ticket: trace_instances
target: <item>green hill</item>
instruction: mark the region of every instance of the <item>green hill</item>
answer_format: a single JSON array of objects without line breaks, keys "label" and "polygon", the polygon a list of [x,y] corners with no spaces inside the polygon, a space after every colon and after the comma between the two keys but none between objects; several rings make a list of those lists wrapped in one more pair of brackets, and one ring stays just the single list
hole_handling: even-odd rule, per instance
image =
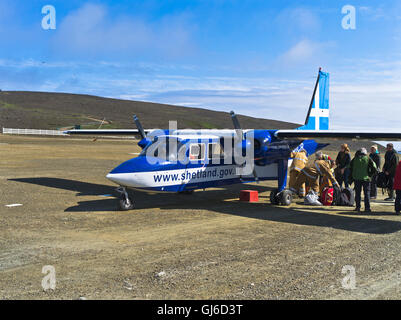
[{"label": "green hill", "polygon": [[[178,120],[178,128],[208,129],[213,128],[233,128],[229,113],[219,112],[205,109],[185,107],[154,103],[114,99],[87,95],[59,93],[13,91],[0,91],[0,127],[15,128],[44,129],[55,129],[79,125],[83,128],[98,128],[102,120],[106,119],[101,128],[135,128],[132,118],[133,114],[137,115],[145,128],[168,128],[168,120]],[[267,129],[289,129],[297,127],[297,124],[266,119],[262,119],[239,115],[239,120],[243,128]]]}]

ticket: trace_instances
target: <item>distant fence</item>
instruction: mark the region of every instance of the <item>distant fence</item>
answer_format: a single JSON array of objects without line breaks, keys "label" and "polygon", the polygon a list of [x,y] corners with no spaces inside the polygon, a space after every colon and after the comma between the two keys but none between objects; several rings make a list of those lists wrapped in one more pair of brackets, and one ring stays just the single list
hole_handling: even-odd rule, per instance
[{"label": "distant fence", "polygon": [[2,134],[8,134],[27,135],[51,135],[64,136],[67,135],[62,132],[64,131],[56,130],[52,130],[32,129],[21,129],[7,128],[3,128]]}]

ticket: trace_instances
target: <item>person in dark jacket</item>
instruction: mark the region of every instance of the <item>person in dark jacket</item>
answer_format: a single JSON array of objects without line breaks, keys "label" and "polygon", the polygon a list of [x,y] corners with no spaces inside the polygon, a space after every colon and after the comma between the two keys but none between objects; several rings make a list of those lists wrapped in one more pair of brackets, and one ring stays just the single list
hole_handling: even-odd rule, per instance
[{"label": "person in dark jacket", "polygon": [[394,180],[393,189],[394,189],[396,193],[395,204],[395,211],[397,215],[400,215],[401,209],[401,161],[400,161],[397,166]]},{"label": "person in dark jacket", "polygon": [[347,144],[342,144],[341,147],[340,151],[337,156],[336,160],[336,164],[337,166],[335,172],[335,176],[341,188],[343,181],[344,183],[345,188],[349,188],[349,179],[348,179],[350,172],[349,166],[350,166],[351,159],[350,150]]},{"label": "person in dark jacket", "polygon": [[361,208],[361,192],[363,188],[364,194],[364,198],[365,212],[371,212],[370,203],[370,178],[373,172],[377,171],[376,165],[372,159],[367,155],[367,151],[365,148],[361,148],[355,155],[350,164],[350,168],[352,177],[354,182],[355,190],[355,200],[356,206],[355,211],[360,212]]},{"label": "person in dark jacket", "polygon": [[387,177],[389,182],[389,197],[384,200],[388,201],[392,201],[395,200],[393,186],[396,169],[399,161],[397,153],[394,149],[393,144],[388,142],[386,150],[387,149],[385,156],[385,162],[383,167],[383,171]]},{"label": "person in dark jacket", "polygon": [[[378,171],[379,173],[381,166],[381,160],[377,145],[372,145],[371,148],[369,156],[375,163]],[[377,173],[373,175],[371,179],[370,190],[370,198],[372,199],[376,199],[377,195],[377,178],[378,174]]]}]

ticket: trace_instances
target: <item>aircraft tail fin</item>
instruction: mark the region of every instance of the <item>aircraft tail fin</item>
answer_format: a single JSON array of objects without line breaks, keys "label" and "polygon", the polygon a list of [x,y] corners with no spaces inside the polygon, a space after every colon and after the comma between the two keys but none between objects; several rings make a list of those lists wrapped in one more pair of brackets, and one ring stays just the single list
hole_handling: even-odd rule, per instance
[{"label": "aircraft tail fin", "polygon": [[305,124],[297,129],[300,130],[329,130],[329,73],[322,72],[320,67],[319,72],[308,111],[307,118],[306,116]]}]

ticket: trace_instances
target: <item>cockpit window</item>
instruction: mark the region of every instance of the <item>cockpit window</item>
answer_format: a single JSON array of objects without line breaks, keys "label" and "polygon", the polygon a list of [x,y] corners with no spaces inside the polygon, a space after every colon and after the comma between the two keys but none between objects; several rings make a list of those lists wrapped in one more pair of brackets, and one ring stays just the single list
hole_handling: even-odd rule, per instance
[{"label": "cockpit window", "polygon": [[184,145],[180,145],[182,146],[178,148],[178,161],[182,163],[185,163],[187,158],[186,153],[187,149],[187,145],[183,144]]},{"label": "cockpit window", "polygon": [[[163,160],[172,161],[177,161],[178,150],[182,151],[183,144],[176,139],[161,139],[157,140],[144,148],[140,154],[140,156],[146,156],[158,158]],[[184,153],[185,156],[185,150]]]}]

